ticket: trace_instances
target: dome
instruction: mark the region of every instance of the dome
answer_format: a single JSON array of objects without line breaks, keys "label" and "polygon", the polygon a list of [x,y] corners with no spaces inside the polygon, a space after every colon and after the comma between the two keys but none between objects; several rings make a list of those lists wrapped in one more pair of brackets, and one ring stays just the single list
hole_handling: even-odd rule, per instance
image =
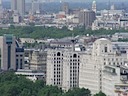
[{"label": "dome", "polygon": [[93,0],[93,4],[97,3],[96,2],[96,0]]},{"label": "dome", "polygon": [[94,42],[97,43],[111,43],[111,41],[109,39],[105,38],[102,38],[98,39]]}]

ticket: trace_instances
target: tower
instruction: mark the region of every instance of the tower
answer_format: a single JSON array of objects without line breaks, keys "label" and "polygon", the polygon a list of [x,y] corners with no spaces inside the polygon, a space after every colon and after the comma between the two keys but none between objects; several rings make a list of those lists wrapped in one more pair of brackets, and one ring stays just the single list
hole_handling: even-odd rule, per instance
[{"label": "tower", "polygon": [[18,12],[22,17],[25,13],[25,0],[17,0],[17,10]]},{"label": "tower", "polygon": [[32,14],[39,13],[40,13],[40,7],[39,0],[32,0],[32,10],[31,8]]},{"label": "tower", "polygon": [[2,4],[2,0],[0,0],[0,18],[4,17],[3,16],[3,9]]},{"label": "tower", "polygon": [[13,11],[17,11],[22,17],[25,13],[25,0],[11,0],[11,10]]},{"label": "tower", "polygon": [[96,8],[96,0],[94,0],[92,4],[92,12],[93,10],[96,14],[97,9]]},{"label": "tower", "polygon": [[11,0],[11,10],[15,11],[16,9],[17,11],[17,0]]},{"label": "tower", "polygon": [[92,24],[96,18],[95,13],[95,12],[91,10],[88,10],[84,9],[86,10],[81,10],[79,13],[79,24],[85,27],[85,28],[89,28],[93,25]]},{"label": "tower", "polygon": [[67,2],[63,2],[62,5],[62,11],[66,13],[64,14],[69,14],[69,4]]}]

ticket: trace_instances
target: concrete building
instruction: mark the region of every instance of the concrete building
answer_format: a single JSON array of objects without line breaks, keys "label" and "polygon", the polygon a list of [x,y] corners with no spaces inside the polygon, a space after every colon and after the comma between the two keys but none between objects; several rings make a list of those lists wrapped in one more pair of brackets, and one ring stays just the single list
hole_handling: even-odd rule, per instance
[{"label": "concrete building", "polygon": [[116,92],[115,91],[115,86],[116,84],[120,84],[121,82],[120,83],[121,75],[120,68],[115,66],[108,65],[106,66],[105,67],[103,71],[102,82],[102,92],[103,92],[108,96],[118,96]]},{"label": "concrete building", "polygon": [[69,4],[67,2],[63,2],[62,5],[62,11],[66,13],[64,14],[69,14]]},{"label": "concrete building", "polygon": [[102,91],[108,96],[128,96],[128,85],[127,87],[128,83],[128,66],[126,62],[125,65],[115,66],[108,65],[106,66],[105,67],[103,71],[103,76],[102,81],[103,79],[102,86],[103,86]]},{"label": "concrete building", "polygon": [[96,40],[93,44],[92,49],[87,50],[85,53],[81,54],[81,56],[80,61],[81,61],[80,65],[79,82],[79,87],[82,88],[82,87],[90,89],[91,93],[94,94],[100,92],[98,91],[102,91],[103,87],[102,83],[103,74],[104,67],[107,65],[113,65],[115,66],[124,65],[127,58],[126,51],[125,49],[125,52],[120,51],[116,45],[115,45],[113,49],[113,45],[112,42],[107,39],[103,38],[100,39]]},{"label": "concrete building", "polygon": [[32,7],[31,12],[32,10],[32,15],[37,14],[35,13],[40,13],[40,5],[39,0],[32,0]]},{"label": "concrete building", "polygon": [[14,14],[13,17],[13,22],[16,23],[20,23],[21,22],[21,18],[18,14]]},{"label": "concrete building", "polygon": [[37,41],[35,39],[31,38],[20,38],[20,40],[22,44],[27,43],[35,43]]},{"label": "concrete building", "polygon": [[11,0],[11,7],[12,11],[16,11],[22,16],[26,15],[25,14],[25,0]]},{"label": "concrete building", "polygon": [[123,10],[116,10],[114,6],[113,4],[110,10],[102,10],[98,12],[96,12],[100,15],[96,17],[98,18],[94,21],[94,22],[92,26],[92,30],[98,30],[103,28],[104,29],[110,30],[108,29],[113,30],[111,29],[116,29],[120,30],[118,29],[123,28],[127,29],[128,27],[128,17],[125,11]]},{"label": "concrete building", "polygon": [[3,35],[5,36],[1,36],[0,39],[0,50],[1,56],[0,54],[1,58],[1,62],[0,60],[1,68],[3,70],[8,70],[12,69],[15,70],[24,68],[24,49],[21,47],[19,45],[17,41],[13,35]]},{"label": "concrete building", "polygon": [[22,69],[18,69],[17,72],[15,72],[16,75],[20,75],[24,76],[34,82],[37,80],[45,80],[46,75],[42,72],[40,71],[26,70]]},{"label": "concrete building", "polygon": [[88,10],[84,9],[86,10],[81,10],[79,13],[79,25],[81,25],[85,27],[85,28],[89,28],[93,25],[92,24],[96,18],[95,13],[94,11]]},{"label": "concrete building", "polygon": [[2,0],[0,0],[0,18],[3,18],[3,11]]},{"label": "concrete building", "polygon": [[46,70],[47,56],[47,52],[46,51],[36,50],[35,51],[34,50],[30,59],[29,69],[30,68],[32,70],[36,70],[41,71],[45,74],[46,74]]},{"label": "concrete building", "polygon": [[128,38],[128,33],[126,32],[122,32],[120,33],[116,33],[112,35],[112,40],[114,41],[123,40],[127,40]]},{"label": "concrete building", "polygon": [[25,14],[25,0],[17,0],[17,7],[18,5],[17,10],[21,16],[24,16]]},{"label": "concrete building", "polygon": [[16,9],[17,11],[17,0],[11,0],[11,10],[15,11]]},{"label": "concrete building", "polygon": [[79,62],[80,57],[79,55],[80,51],[75,51],[68,49],[64,48],[66,49],[60,48],[62,49],[49,49],[47,53],[47,73],[46,77],[47,75],[46,84],[48,85],[52,85],[60,87],[64,90],[67,91],[72,88],[77,87],[78,87],[79,81],[79,68],[80,60]]}]

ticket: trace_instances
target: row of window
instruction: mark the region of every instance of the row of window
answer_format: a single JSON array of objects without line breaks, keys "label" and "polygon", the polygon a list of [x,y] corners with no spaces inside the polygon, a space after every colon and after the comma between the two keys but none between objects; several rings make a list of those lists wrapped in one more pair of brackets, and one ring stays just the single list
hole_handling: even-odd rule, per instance
[{"label": "row of window", "polygon": [[104,62],[105,60],[110,61],[122,61],[122,58],[110,58],[112,59],[108,58],[109,59],[104,58]]},{"label": "row of window", "polygon": [[[118,63],[114,62],[110,62],[107,64],[112,65],[118,65],[116,66],[121,65],[124,63],[120,62],[121,63],[117,62]],[[106,61],[105,63],[104,61],[104,65],[107,65]]]},{"label": "row of window", "polygon": [[23,57],[23,55],[16,55],[16,57]]}]

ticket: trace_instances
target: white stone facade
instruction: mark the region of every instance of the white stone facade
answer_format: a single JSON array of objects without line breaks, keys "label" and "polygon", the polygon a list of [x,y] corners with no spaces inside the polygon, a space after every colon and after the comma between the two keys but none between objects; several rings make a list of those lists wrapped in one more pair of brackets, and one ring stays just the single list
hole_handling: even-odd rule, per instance
[{"label": "white stone facade", "polygon": [[66,91],[71,88],[76,87],[78,87],[79,81],[79,63],[80,65],[79,57],[80,59],[79,54],[79,52],[71,51],[72,50],[67,50],[61,49],[63,50],[57,49],[59,50],[53,49],[55,50],[50,49],[52,50],[48,50],[47,63],[47,77],[46,81],[47,85],[55,85],[60,87],[64,90]]},{"label": "white stone facade", "polygon": [[99,39],[94,42],[93,47],[91,52],[86,52],[82,54],[81,55],[81,59],[80,57],[81,62],[80,65],[79,82],[79,87],[82,88],[82,87],[90,89],[91,93],[94,94],[100,92],[98,91],[102,91],[103,86],[102,84],[103,80],[102,82],[103,74],[104,66],[109,65],[116,65],[114,66],[124,65],[125,62],[127,57],[126,54],[121,54],[120,52],[113,50],[112,43],[112,42],[104,38],[100,39]]}]

